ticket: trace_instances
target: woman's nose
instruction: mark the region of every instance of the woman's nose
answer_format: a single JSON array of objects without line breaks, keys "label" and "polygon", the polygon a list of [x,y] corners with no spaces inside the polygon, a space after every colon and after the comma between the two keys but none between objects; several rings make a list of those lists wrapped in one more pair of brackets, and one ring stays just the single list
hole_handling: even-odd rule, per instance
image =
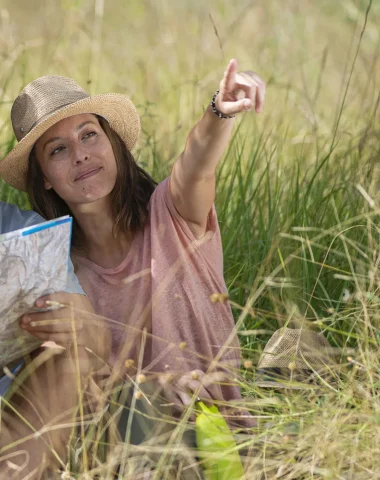
[{"label": "woman's nose", "polygon": [[81,145],[79,145],[74,149],[73,162],[75,164],[82,162],[84,162],[90,159],[90,156],[88,150]]}]

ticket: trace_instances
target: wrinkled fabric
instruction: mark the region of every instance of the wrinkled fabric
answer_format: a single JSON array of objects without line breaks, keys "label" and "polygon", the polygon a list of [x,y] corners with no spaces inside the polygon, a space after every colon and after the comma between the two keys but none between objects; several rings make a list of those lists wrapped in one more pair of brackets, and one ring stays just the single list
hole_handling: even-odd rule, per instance
[{"label": "wrinkled fabric", "polygon": [[240,390],[234,382],[240,365],[240,352],[229,302],[222,301],[212,302],[210,298],[213,294],[225,294],[227,290],[223,276],[223,255],[220,233],[214,206],[209,214],[206,234],[200,239],[196,238],[187,224],[174,207],[170,192],[170,177],[156,187],[149,204],[149,218],[145,227],[135,235],[126,258],[116,268],[104,268],[80,256],[73,257],[77,275],[81,284],[98,314],[108,318],[112,334],[112,365],[123,365],[126,360],[132,359],[147,371],[156,372],[184,373],[197,369],[207,372],[214,359],[217,359],[210,369],[228,371],[231,381],[219,387],[225,400],[240,399]]}]

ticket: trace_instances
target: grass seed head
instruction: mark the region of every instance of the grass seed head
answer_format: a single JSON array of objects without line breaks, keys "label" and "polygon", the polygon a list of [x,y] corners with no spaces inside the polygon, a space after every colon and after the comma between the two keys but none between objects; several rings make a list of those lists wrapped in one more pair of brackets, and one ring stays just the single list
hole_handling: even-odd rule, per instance
[{"label": "grass seed head", "polygon": [[128,369],[134,366],[135,363],[133,359],[127,359],[125,362],[125,367]]},{"label": "grass seed head", "polygon": [[294,371],[296,368],[296,362],[292,361],[290,362],[289,362],[288,366],[289,370]]},{"label": "grass seed head", "polygon": [[252,361],[250,360],[245,360],[243,364],[244,366],[244,368],[248,369],[252,367]]},{"label": "grass seed head", "polygon": [[229,299],[229,295],[226,293],[214,293],[210,295],[210,299],[212,303],[223,303]]}]

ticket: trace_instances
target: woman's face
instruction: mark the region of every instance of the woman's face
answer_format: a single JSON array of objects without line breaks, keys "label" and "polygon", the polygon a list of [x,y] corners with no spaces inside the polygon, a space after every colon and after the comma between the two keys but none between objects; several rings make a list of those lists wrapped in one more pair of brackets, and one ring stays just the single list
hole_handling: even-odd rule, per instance
[{"label": "woman's face", "polygon": [[80,114],[62,120],[54,125],[41,136],[36,144],[36,156],[44,175],[46,189],[53,189],[70,206],[90,203],[108,196],[114,187],[117,175],[117,165],[110,141],[100,125],[95,115],[91,114]]}]

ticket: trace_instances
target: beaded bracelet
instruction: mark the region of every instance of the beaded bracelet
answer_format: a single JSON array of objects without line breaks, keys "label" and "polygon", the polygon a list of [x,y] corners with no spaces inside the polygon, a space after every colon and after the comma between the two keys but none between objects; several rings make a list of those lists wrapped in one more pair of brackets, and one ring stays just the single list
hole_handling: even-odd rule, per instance
[{"label": "beaded bracelet", "polygon": [[231,115],[226,115],[221,112],[216,108],[215,104],[215,100],[218,94],[219,94],[219,90],[217,90],[213,96],[212,100],[210,104],[214,113],[220,118],[225,118],[227,119],[236,117],[234,116],[236,115],[229,116]]}]

